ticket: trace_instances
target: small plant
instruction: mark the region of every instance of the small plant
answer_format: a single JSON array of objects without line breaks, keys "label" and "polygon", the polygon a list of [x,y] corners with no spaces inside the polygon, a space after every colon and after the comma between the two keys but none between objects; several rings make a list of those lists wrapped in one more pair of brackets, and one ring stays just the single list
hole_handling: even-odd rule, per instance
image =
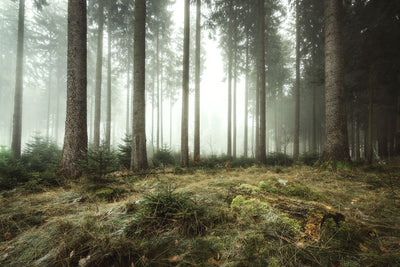
[{"label": "small plant", "polygon": [[319,158],[319,154],[314,152],[309,152],[302,154],[300,157],[301,162],[304,164],[308,166],[313,166],[318,162]]},{"label": "small plant", "polygon": [[153,155],[153,159],[152,161],[154,166],[157,167],[174,166],[176,162],[174,157],[171,152],[167,147],[164,147],[159,150]]},{"label": "small plant", "polygon": [[108,149],[104,146],[100,146],[97,150],[89,149],[87,153],[87,161],[80,162],[81,167],[88,176],[88,178],[98,181],[104,180],[106,174],[110,173],[114,171],[118,170],[118,162],[116,154],[111,150]]},{"label": "small plant", "polygon": [[205,214],[205,210],[203,209],[187,194],[174,191],[169,185],[153,194],[146,194],[141,204],[140,209],[137,214],[138,215],[137,220],[133,221],[131,225],[127,228],[126,234],[129,236],[138,235],[147,235],[173,228],[177,229],[182,235],[196,235],[204,233],[207,228],[201,218]]},{"label": "small plant", "polygon": [[282,153],[272,153],[266,156],[266,164],[268,165],[277,166],[275,165],[284,166],[289,166],[293,165],[293,158],[292,158],[286,154]]},{"label": "small plant", "polygon": [[122,139],[123,143],[118,145],[118,158],[120,165],[124,167],[125,169],[129,169],[130,167],[131,160],[132,146],[132,136],[127,134],[123,140]]},{"label": "small plant", "polygon": [[31,178],[26,169],[20,160],[15,159],[10,151],[2,147],[0,150],[0,189],[12,189],[20,183],[27,182]]},{"label": "small plant", "polygon": [[22,162],[27,168],[30,172],[45,172],[46,170],[55,169],[58,165],[61,158],[61,151],[55,143],[43,138],[39,136],[34,136],[32,141],[27,144],[23,154],[21,157]]}]

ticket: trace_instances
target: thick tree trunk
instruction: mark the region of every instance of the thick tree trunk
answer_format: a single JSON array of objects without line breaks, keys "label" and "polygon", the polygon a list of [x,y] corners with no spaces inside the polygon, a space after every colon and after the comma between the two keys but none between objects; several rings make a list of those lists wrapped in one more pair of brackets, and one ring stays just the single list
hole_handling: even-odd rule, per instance
[{"label": "thick tree trunk", "polygon": [[184,28],[183,65],[183,76],[182,81],[183,79],[182,92],[182,110],[181,133],[181,163],[180,161],[182,167],[189,167],[189,160],[188,137],[188,111],[189,105],[188,101],[189,93],[189,49],[190,27],[190,0],[185,0]]},{"label": "thick tree trunk", "polygon": [[347,130],[347,122],[345,100],[344,75],[344,58],[342,41],[341,12],[341,0],[325,0],[325,88],[326,123],[326,137],[324,151],[322,155],[322,160],[327,161],[331,160],[336,161],[350,161]]},{"label": "thick tree trunk", "polygon": [[79,162],[85,159],[85,155],[87,148],[87,69],[87,31],[86,8],[86,2],[78,0],[68,0],[68,51],[67,74],[67,105],[64,144],[62,154],[62,158],[59,170],[59,174],[69,177],[75,178],[80,176],[81,172]]},{"label": "thick tree trunk", "polygon": [[249,80],[249,38],[247,34],[246,37],[246,53],[245,72],[245,100],[244,125],[244,157],[248,157],[248,98],[249,90],[248,86]]},{"label": "thick tree trunk", "polygon": [[146,44],[145,37],[146,32],[145,28],[146,22],[146,0],[136,0],[135,2],[134,21],[134,86],[133,101],[132,146],[131,169],[136,171],[148,168],[146,145],[145,100],[145,60],[146,56],[145,45]]},{"label": "thick tree trunk", "polygon": [[299,154],[299,146],[300,124],[300,33],[299,28],[300,30],[299,17],[299,0],[296,0],[296,76],[295,93],[294,91],[295,97],[295,118],[294,137],[293,152],[293,156],[294,160],[298,160]]},{"label": "thick tree trunk", "polygon": [[19,158],[21,154],[22,123],[22,116],[23,94],[23,74],[24,40],[24,31],[25,9],[25,0],[20,0],[19,3],[18,28],[17,48],[16,71],[15,93],[14,98],[14,108],[13,121],[12,140],[11,149],[14,157]]},{"label": "thick tree trunk", "polygon": [[95,94],[95,109],[94,128],[93,143],[93,147],[95,150],[99,148],[100,144],[100,132],[101,110],[101,98],[102,76],[102,72],[103,50],[103,39],[104,9],[104,0],[99,0],[98,21],[98,25],[97,48],[96,71]]},{"label": "thick tree trunk", "polygon": [[200,43],[201,37],[201,0],[197,0],[196,3],[196,39],[195,72],[195,115],[194,138],[194,160],[197,164],[200,160],[200,61],[201,41]]},{"label": "thick tree trunk", "polygon": [[262,163],[266,163],[266,103],[265,72],[265,61],[264,38],[265,32],[264,17],[264,0],[259,0],[258,15],[258,21],[259,25],[258,34],[258,43],[259,41],[258,48],[259,49],[258,56],[258,64],[259,84],[260,112],[260,133],[259,156],[259,161]]},{"label": "thick tree trunk", "polygon": [[111,72],[111,37],[112,39],[111,32],[111,0],[108,0],[108,23],[107,27],[108,33],[108,50],[107,71],[107,104],[106,125],[106,141],[105,139],[107,149],[110,149],[111,143],[111,90],[112,81]]}]

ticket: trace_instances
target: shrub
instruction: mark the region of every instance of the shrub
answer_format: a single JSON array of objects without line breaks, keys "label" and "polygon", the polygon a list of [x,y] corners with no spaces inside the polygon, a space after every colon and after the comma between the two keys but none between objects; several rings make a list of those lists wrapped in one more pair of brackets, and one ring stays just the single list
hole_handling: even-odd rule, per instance
[{"label": "shrub", "polygon": [[84,171],[88,178],[93,179],[97,181],[100,181],[105,178],[105,175],[111,172],[118,170],[118,161],[116,153],[113,151],[108,149],[104,146],[100,146],[97,150],[89,149],[87,153],[87,162],[85,161],[80,162],[81,167]]},{"label": "shrub", "polygon": [[55,143],[43,138],[39,136],[34,136],[32,141],[27,144],[23,154],[21,157],[21,160],[28,170],[32,172],[43,172],[50,169],[55,169],[58,165],[60,161],[61,157],[61,151]]},{"label": "shrub", "polygon": [[196,235],[204,233],[206,231],[206,227],[202,219],[205,212],[188,194],[177,192],[175,192],[169,185],[152,194],[145,195],[143,201],[141,201],[140,209],[137,213],[137,219],[132,222],[126,229],[126,233],[128,236],[139,235],[147,235],[165,231],[165,230],[176,229],[183,235]]},{"label": "shrub", "polygon": [[163,166],[161,167],[170,166],[174,166],[176,162],[174,157],[171,152],[167,147],[164,147],[159,150],[153,155],[153,161],[152,159],[153,165],[156,167],[158,167]]},{"label": "shrub", "polygon": [[300,157],[301,162],[306,165],[310,166],[314,166],[314,164],[318,162],[319,158],[319,154],[314,152],[309,152],[302,154]]},{"label": "shrub", "polygon": [[272,153],[266,156],[266,164],[276,166],[274,165],[285,166],[291,166],[293,163],[293,159],[289,156],[287,154],[281,153],[275,152],[277,153]]},{"label": "shrub", "polygon": [[26,169],[20,160],[15,159],[12,155],[11,151],[4,148],[4,147],[0,149],[0,189],[11,189],[15,187],[19,183],[28,181],[30,177]]},{"label": "shrub", "polygon": [[123,140],[122,138],[123,143],[118,145],[118,156],[119,164],[125,168],[128,169],[130,168],[131,159],[132,147],[132,136],[127,134]]}]

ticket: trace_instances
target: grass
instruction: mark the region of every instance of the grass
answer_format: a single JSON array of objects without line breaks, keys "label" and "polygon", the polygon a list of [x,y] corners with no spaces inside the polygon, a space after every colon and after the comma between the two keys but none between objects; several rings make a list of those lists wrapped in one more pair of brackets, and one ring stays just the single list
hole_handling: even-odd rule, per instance
[{"label": "grass", "polygon": [[26,186],[0,192],[0,266],[9,266],[138,266],[340,266],[400,266],[400,172],[398,168],[387,166],[374,169],[353,168],[349,170],[332,171],[303,166],[288,167],[262,166],[254,165],[248,168],[229,169],[221,167],[212,171],[204,167],[197,169],[182,169],[138,177],[115,173],[98,185],[89,179],[65,183],[61,186],[43,187],[39,190],[33,190]]}]

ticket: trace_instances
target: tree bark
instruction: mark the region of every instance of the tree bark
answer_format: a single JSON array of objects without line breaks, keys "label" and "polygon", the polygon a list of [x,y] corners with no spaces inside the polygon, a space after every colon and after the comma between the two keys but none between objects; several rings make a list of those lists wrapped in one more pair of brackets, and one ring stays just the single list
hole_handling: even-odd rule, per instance
[{"label": "tree bark", "polygon": [[194,138],[194,160],[196,163],[200,162],[200,61],[201,41],[200,43],[201,37],[201,0],[197,0],[196,3],[196,39],[195,72],[195,115]]},{"label": "tree bark", "polygon": [[97,48],[96,71],[95,94],[95,109],[94,128],[93,143],[93,147],[96,151],[100,145],[100,132],[101,110],[101,98],[102,76],[102,71],[103,49],[103,35],[104,13],[104,0],[99,0],[98,21],[98,25]]},{"label": "tree bark", "polygon": [[111,20],[111,0],[108,0],[108,23],[107,27],[108,33],[108,50],[107,71],[107,105],[106,126],[106,148],[110,150],[111,142],[111,95],[112,93],[111,88],[112,84],[111,69]]},{"label": "tree bark", "polygon": [[130,104],[131,102],[130,89],[130,50],[128,47],[127,63],[127,92],[126,107],[127,105],[126,114],[126,135],[129,135],[131,131],[130,126]]},{"label": "tree bark", "polygon": [[355,122],[355,159],[358,160],[360,159],[360,125],[359,120],[357,115]]},{"label": "tree bark", "polygon": [[156,151],[160,151],[160,117],[161,113],[160,108],[160,103],[161,99],[160,94],[160,62],[159,55],[160,51],[159,46],[159,29],[157,24],[156,35],[156,71],[157,91],[157,116],[156,143]]},{"label": "tree bark", "polygon": [[228,47],[228,118],[227,139],[227,156],[232,156],[232,81],[233,49],[232,45],[233,39],[232,41],[233,23],[232,24],[233,11],[232,2],[229,2],[229,10],[230,22],[228,28],[228,36],[229,40]]},{"label": "tree bark", "polygon": [[368,119],[368,138],[367,143],[368,141],[366,156],[367,164],[372,164],[373,158],[373,96],[374,92],[373,87],[373,68],[372,64],[371,64],[369,72],[369,98]]},{"label": "tree bark", "polygon": [[295,97],[295,120],[294,135],[294,139],[293,156],[294,160],[298,160],[299,154],[299,146],[300,124],[300,34],[299,27],[300,29],[299,18],[299,0],[296,0],[296,72]]},{"label": "tree bark", "polygon": [[189,167],[189,160],[188,137],[188,111],[189,105],[188,101],[189,93],[189,49],[190,27],[190,5],[189,0],[185,0],[184,13],[184,30],[183,61],[182,94],[182,110],[181,133],[181,158],[180,162],[182,167]]},{"label": "tree bark", "polygon": [[67,74],[67,105],[64,143],[59,171],[60,174],[67,177],[75,178],[81,176],[81,170],[78,163],[85,159],[85,155],[87,148],[87,56],[87,31],[86,8],[86,2],[78,0],[68,0],[68,51]]},{"label": "tree bark", "polygon": [[22,116],[23,94],[23,68],[24,46],[24,31],[25,9],[25,0],[20,0],[19,3],[18,28],[17,48],[16,71],[15,93],[14,98],[14,107],[12,135],[12,140],[11,149],[14,157],[19,158],[21,154],[22,123]]},{"label": "tree bark", "polygon": [[52,84],[51,83],[52,73],[51,58],[52,58],[50,53],[49,58],[49,67],[48,86],[48,90],[47,109],[47,116],[46,135],[46,139],[49,140],[50,136],[50,129],[51,111],[51,88]]},{"label": "tree bark", "polygon": [[313,86],[312,91],[312,128],[311,143],[311,147],[310,149],[312,153],[316,153],[317,151],[317,123],[316,104],[317,106],[316,99],[316,86]]},{"label": "tree bark", "polygon": [[[234,70],[233,79],[234,83],[233,90],[233,158],[236,158],[236,150],[237,144],[236,146],[237,138],[237,49],[235,46],[234,59]],[[235,36],[234,40],[236,43],[236,33]]]},{"label": "tree bark", "polygon": [[325,0],[325,88],[326,123],[326,137],[324,151],[321,159],[324,161],[334,160],[332,161],[350,161],[348,142],[347,123],[345,100],[344,75],[344,59],[342,39],[341,12],[341,0]]},{"label": "tree bark", "polygon": [[134,21],[134,85],[133,102],[132,145],[131,170],[137,171],[149,168],[148,167],[146,146],[145,109],[145,64],[146,52],[145,45],[146,43],[145,38],[146,32],[145,28],[146,22],[146,0],[136,0],[135,2]]},{"label": "tree bark", "polygon": [[264,17],[264,0],[259,0],[258,16],[259,30],[258,34],[259,36],[259,44],[258,48],[259,50],[258,57],[259,55],[258,62],[259,85],[260,109],[260,133],[259,156],[259,161],[264,164],[266,163],[266,103],[265,72],[265,62],[264,39],[265,32]]},{"label": "tree bark", "polygon": [[248,157],[248,98],[249,90],[248,86],[249,80],[249,37],[246,33],[246,48],[245,77],[245,105],[244,124],[244,157]]}]

